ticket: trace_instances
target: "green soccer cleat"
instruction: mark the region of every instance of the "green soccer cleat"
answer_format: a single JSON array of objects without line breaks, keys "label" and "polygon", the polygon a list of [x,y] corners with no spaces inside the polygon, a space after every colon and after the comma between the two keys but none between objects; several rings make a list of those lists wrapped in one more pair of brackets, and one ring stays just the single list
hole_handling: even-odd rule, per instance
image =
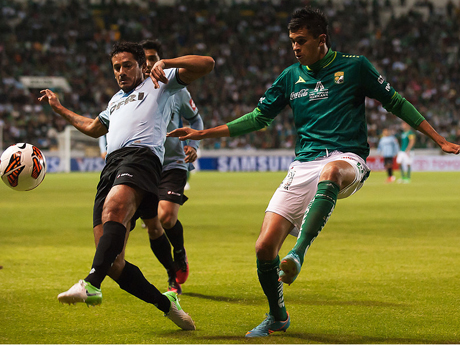
[{"label": "green soccer cleat", "polygon": [[69,289],[69,290],[58,295],[59,302],[69,304],[75,304],[79,302],[85,302],[88,306],[90,305],[94,306],[102,304],[102,295],[101,290],[93,286],[89,283],[83,280],[81,280]]},{"label": "green soccer cleat", "polygon": [[295,252],[290,252],[287,256],[282,259],[280,264],[279,281],[290,285],[294,282],[301,270],[301,265],[299,257]]},{"label": "green soccer cleat", "polygon": [[274,332],[281,331],[285,332],[290,325],[290,317],[288,312],[288,318],[284,321],[275,321],[274,317],[270,314],[266,314],[265,320],[259,325],[246,333],[245,337],[264,337],[269,335]]},{"label": "green soccer cleat", "polygon": [[172,321],[179,327],[184,330],[195,330],[196,328],[193,320],[188,314],[183,311],[179,303],[179,299],[176,293],[172,291],[167,292],[163,293],[171,302],[171,306],[169,312],[163,315],[167,317]]}]

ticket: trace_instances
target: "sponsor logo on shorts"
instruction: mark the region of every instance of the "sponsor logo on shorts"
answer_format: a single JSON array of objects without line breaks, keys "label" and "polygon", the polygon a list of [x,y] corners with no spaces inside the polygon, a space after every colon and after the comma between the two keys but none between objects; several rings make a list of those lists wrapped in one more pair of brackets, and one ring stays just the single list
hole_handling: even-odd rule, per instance
[{"label": "sponsor logo on shorts", "polygon": [[168,191],[168,195],[172,195],[179,196],[180,198],[181,194],[179,193],[177,193],[172,191]]},{"label": "sponsor logo on shorts", "polygon": [[116,177],[117,179],[121,177],[128,177],[132,178],[134,176],[128,173],[122,173],[120,174]]},{"label": "sponsor logo on shorts", "polygon": [[291,185],[293,181],[293,179],[295,175],[296,171],[291,168],[291,170],[289,170],[288,174],[284,180],[283,181],[281,185],[282,188],[286,190],[288,190]]}]

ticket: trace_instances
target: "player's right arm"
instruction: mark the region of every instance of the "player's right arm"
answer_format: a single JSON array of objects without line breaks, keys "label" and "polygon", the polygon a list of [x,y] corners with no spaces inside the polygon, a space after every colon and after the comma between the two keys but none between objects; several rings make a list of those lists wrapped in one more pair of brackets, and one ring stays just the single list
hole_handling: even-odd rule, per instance
[{"label": "player's right arm", "polygon": [[257,107],[253,112],[244,115],[239,118],[224,125],[202,130],[196,130],[189,128],[179,128],[167,134],[168,137],[179,137],[180,140],[199,140],[209,138],[217,138],[243,135],[263,128],[271,124],[273,117],[264,116]]},{"label": "player's right arm", "polygon": [[48,89],[46,89],[39,92],[43,95],[37,99],[41,102],[47,100],[50,105],[55,112],[65,119],[78,130],[83,133],[94,138],[97,138],[107,133],[107,129],[98,118],[94,119],[88,118],[77,114],[64,107],[60,102],[56,94]]}]

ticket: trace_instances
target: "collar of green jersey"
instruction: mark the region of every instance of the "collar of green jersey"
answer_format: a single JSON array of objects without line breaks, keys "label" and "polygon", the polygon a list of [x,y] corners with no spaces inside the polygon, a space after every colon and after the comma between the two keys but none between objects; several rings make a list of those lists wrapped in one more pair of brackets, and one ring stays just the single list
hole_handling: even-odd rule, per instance
[{"label": "collar of green jersey", "polygon": [[337,53],[331,49],[329,49],[326,55],[321,59],[310,66],[305,66],[309,72],[310,71],[316,72],[323,68],[327,67],[335,58]]}]

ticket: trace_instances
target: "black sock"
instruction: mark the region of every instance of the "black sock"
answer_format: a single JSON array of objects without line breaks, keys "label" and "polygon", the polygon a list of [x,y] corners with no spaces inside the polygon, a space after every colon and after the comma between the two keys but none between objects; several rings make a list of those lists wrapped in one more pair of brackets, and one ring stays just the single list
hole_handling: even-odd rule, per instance
[{"label": "black sock", "polygon": [[150,239],[150,246],[153,252],[159,261],[165,268],[170,278],[173,274],[175,276],[174,261],[171,252],[171,246],[169,241],[165,234],[154,240]]},{"label": "black sock", "polygon": [[174,248],[174,251],[178,252],[183,250],[184,248],[183,226],[179,220],[178,219],[176,223],[172,228],[168,229],[164,229],[168,238],[170,242]]},{"label": "black sock", "polygon": [[94,287],[99,288],[116,258],[123,250],[126,233],[126,228],[123,224],[113,221],[108,221],[103,226],[103,234],[99,241],[93,261],[92,268],[89,275],[85,279],[85,281],[91,283]]},{"label": "black sock", "polygon": [[123,290],[148,303],[152,304],[165,313],[169,312],[171,304],[170,300],[164,295],[153,285],[147,281],[138,267],[126,261],[125,262],[125,266],[120,276],[116,281]]}]

